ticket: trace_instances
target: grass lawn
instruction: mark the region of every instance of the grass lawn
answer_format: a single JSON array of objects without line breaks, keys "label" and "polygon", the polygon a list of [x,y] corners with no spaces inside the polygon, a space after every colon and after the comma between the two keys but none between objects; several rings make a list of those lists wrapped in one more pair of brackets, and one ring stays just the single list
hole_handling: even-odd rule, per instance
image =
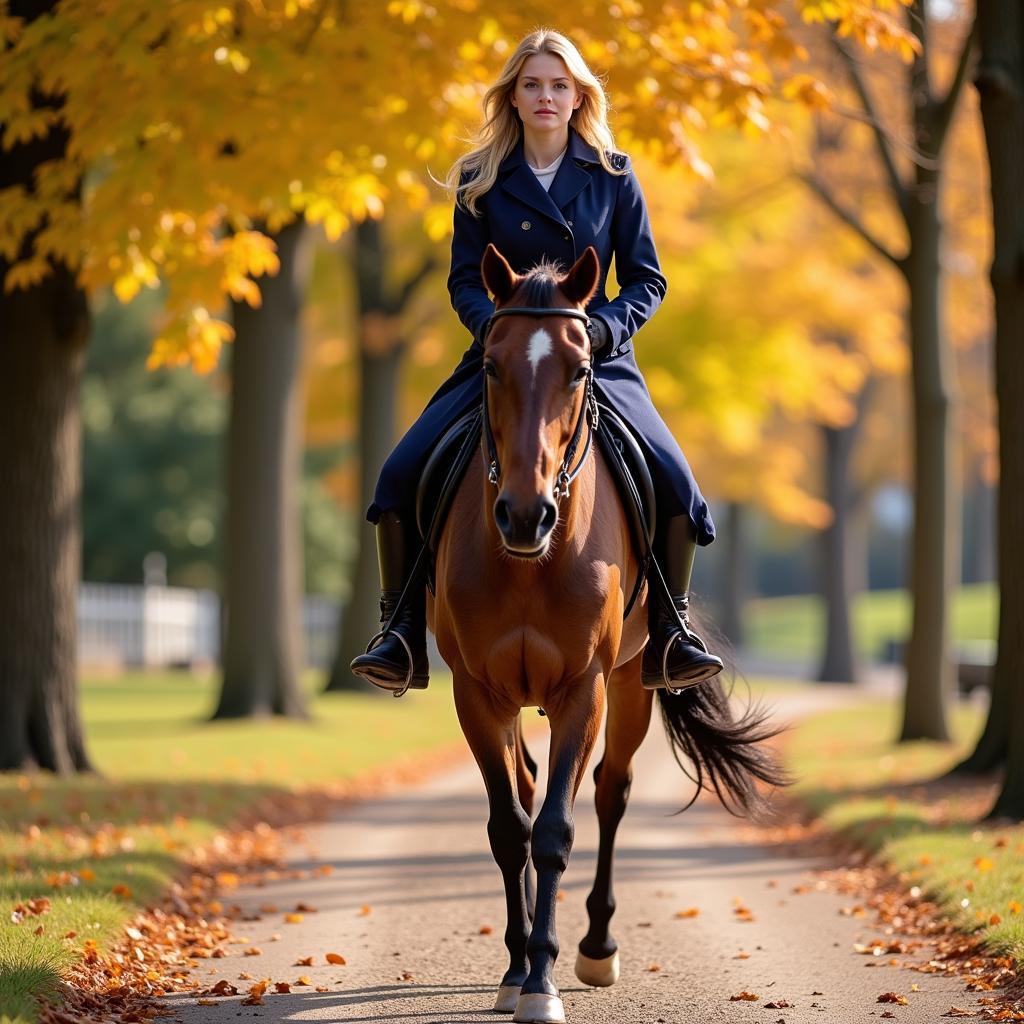
[{"label": "grass lawn", "polygon": [[893,703],[874,703],[811,717],[796,728],[787,743],[786,753],[798,778],[796,794],[831,830],[847,833],[937,900],[947,916],[966,932],[979,932],[990,950],[1015,956],[1020,970],[1024,960],[1024,826],[998,827],[978,824],[979,816],[987,812],[992,796],[985,789],[932,781],[969,750],[982,725],[982,715],[973,707],[960,707],[953,716],[954,744],[890,742],[897,733],[900,709]]},{"label": "grass lawn", "polygon": [[[817,596],[804,596],[764,599],[751,602],[749,609],[747,647],[762,655],[794,660],[811,659],[819,654],[825,625],[824,603]],[[904,639],[909,633],[911,608],[908,593],[902,590],[862,592],[853,601],[854,634],[858,652],[866,659],[878,660],[886,642],[892,639]],[[991,583],[960,587],[953,602],[952,621],[954,644],[961,649],[994,641],[997,617],[997,590]]]},{"label": "grass lawn", "polygon": [[[101,776],[58,780],[44,775],[0,776],[0,945],[0,1021],[35,1019],[35,993],[50,990],[89,938],[102,946],[119,937],[124,924],[140,909],[157,901],[180,871],[189,851],[225,828],[265,796],[357,780],[377,770],[463,741],[452,703],[450,677],[435,672],[430,688],[401,700],[360,694],[312,695],[310,722],[274,721],[205,722],[215,702],[215,680],[182,673],[130,673],[115,679],[88,679],[83,682],[82,703],[89,751]],[[29,900],[49,899],[49,909],[34,917]],[[26,905],[23,923],[12,923],[18,904]]]}]

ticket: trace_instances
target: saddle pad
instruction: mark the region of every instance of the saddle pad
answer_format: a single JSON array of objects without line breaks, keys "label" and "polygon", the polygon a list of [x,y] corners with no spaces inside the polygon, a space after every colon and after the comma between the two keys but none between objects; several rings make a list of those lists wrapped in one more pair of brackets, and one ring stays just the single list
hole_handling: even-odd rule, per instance
[{"label": "saddle pad", "polygon": [[475,407],[457,420],[440,439],[430,456],[420,476],[416,496],[416,518],[419,535],[431,554],[435,554],[441,530],[471,457],[478,451],[481,427],[481,411]]},{"label": "saddle pad", "polygon": [[618,414],[608,406],[598,402],[599,420],[597,439],[617,489],[627,517],[638,556],[644,560],[648,549],[643,527],[646,523],[648,537],[653,540],[655,531],[656,509],[655,489],[649,467],[640,446],[631,430]]}]

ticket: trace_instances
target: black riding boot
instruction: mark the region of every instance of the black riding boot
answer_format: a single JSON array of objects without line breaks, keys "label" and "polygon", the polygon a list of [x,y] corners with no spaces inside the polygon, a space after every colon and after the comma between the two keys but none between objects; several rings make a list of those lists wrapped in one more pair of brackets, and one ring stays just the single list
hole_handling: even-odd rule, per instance
[{"label": "black riding boot", "polygon": [[664,687],[676,689],[698,684],[718,674],[724,667],[721,659],[708,652],[702,638],[690,629],[687,614],[690,579],[696,550],[696,540],[693,527],[687,515],[672,517],[659,523],[655,538],[655,556],[668,585],[680,623],[672,612],[664,607],[664,599],[659,592],[661,587],[651,589],[649,600],[649,639],[642,658],[642,681],[645,687],[655,690]]},{"label": "black riding boot", "polygon": [[426,647],[425,581],[421,570],[417,570],[417,578],[409,586],[405,602],[392,623],[388,626],[414,566],[420,545],[413,516],[386,511],[381,516],[376,528],[381,588],[380,604],[382,632],[371,641],[366,653],[356,657],[350,664],[351,671],[381,688],[401,694],[408,688],[424,689],[428,686],[429,669]]}]

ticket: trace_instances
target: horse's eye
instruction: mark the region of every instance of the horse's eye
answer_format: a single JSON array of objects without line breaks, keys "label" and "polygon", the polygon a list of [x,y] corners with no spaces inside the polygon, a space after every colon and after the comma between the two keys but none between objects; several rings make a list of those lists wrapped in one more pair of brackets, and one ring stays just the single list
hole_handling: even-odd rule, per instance
[{"label": "horse's eye", "polygon": [[488,362],[484,364],[485,375],[490,378],[497,379],[497,369],[493,363]]},{"label": "horse's eye", "polygon": [[572,383],[574,386],[579,384],[586,380],[589,373],[589,366],[581,366],[576,371],[572,379]]}]

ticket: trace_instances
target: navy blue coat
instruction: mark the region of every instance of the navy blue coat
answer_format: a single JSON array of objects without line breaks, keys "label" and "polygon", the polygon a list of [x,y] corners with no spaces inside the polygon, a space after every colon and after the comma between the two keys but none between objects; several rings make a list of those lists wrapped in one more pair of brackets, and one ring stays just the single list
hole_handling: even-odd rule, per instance
[{"label": "navy blue coat", "polygon": [[[375,523],[383,511],[407,506],[414,498],[415,482],[435,442],[465,412],[481,399],[483,332],[494,307],[481,278],[481,261],[488,242],[492,242],[520,274],[543,259],[561,262],[567,270],[590,244],[596,248],[602,270],[598,289],[587,305],[587,313],[605,322],[612,340],[595,355],[595,379],[600,396],[636,430],[654,476],[661,515],[690,514],[699,544],[706,545],[715,538],[714,523],[681,449],[654,406],[633,354],[632,338],[659,306],[667,287],[660,268],[641,188],[626,156],[613,154],[611,159],[627,172],[613,176],[601,166],[595,150],[570,126],[568,150],[547,192],[525,160],[522,139],[501,164],[496,184],[478,201],[479,218],[456,204],[449,288],[453,307],[474,339],[452,376],[441,387],[384,464],[367,518]],[[620,292],[610,303],[604,287],[613,255]]]}]

